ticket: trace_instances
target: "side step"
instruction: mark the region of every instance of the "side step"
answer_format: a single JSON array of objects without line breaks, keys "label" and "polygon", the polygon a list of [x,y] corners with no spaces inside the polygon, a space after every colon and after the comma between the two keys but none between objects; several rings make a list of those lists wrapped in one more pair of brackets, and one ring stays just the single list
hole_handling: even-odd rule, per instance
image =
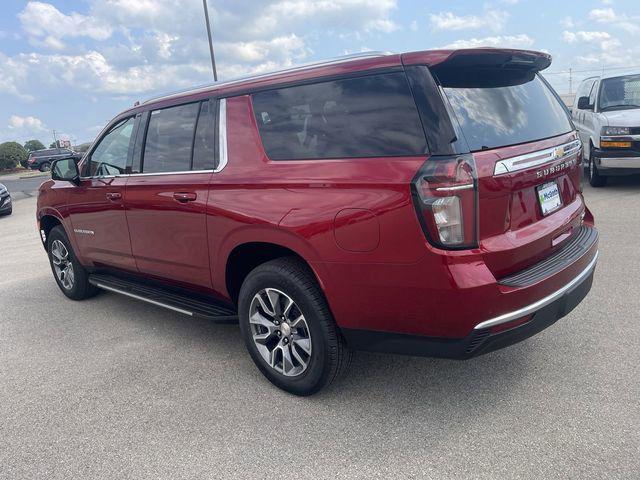
[{"label": "side step", "polygon": [[115,276],[103,274],[91,274],[88,281],[98,288],[120,294],[183,314],[191,316],[205,317],[219,323],[233,323],[238,321],[237,312],[233,306],[208,298],[198,298],[198,296],[150,285],[143,284],[134,280],[124,279]]}]

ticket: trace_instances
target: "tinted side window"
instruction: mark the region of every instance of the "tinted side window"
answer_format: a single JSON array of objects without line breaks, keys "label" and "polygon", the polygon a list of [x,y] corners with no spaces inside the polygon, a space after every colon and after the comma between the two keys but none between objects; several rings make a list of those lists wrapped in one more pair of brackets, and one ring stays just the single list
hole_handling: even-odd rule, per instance
[{"label": "tinted side window", "polygon": [[114,126],[102,139],[93,151],[86,165],[84,175],[87,176],[95,176],[116,175],[125,173],[128,156],[129,146],[133,130],[134,118],[129,118]]},{"label": "tinted side window", "polygon": [[192,145],[195,125],[199,104],[193,103],[164,109],[151,112],[146,138],[142,169],[144,173],[152,173],[182,171],[190,170]]},{"label": "tinted side window", "polygon": [[209,170],[214,168],[215,142],[215,100],[206,101],[201,104],[194,143],[193,160],[192,170]]},{"label": "tinted side window", "polygon": [[257,122],[265,149],[270,158],[279,160],[417,155],[426,153],[427,147],[419,116],[404,73],[390,73],[286,88],[253,94],[253,104]]}]

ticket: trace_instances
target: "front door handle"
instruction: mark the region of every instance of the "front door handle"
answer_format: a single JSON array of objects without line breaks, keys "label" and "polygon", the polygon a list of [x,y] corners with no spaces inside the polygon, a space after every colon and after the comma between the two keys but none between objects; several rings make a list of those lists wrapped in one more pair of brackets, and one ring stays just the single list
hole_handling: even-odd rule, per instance
[{"label": "front door handle", "polygon": [[173,194],[174,199],[178,201],[179,202],[183,203],[195,201],[197,197],[196,193],[190,192],[177,192]]},{"label": "front door handle", "polygon": [[122,194],[118,192],[110,192],[106,193],[106,198],[111,201],[118,201],[122,198]]}]

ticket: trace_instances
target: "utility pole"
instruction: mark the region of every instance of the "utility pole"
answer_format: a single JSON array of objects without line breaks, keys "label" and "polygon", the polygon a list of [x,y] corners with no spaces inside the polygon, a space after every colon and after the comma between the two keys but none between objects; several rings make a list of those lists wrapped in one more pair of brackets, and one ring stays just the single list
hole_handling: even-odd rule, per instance
[{"label": "utility pole", "polygon": [[217,82],[217,72],[216,68],[214,50],[213,48],[212,35],[209,16],[207,2],[207,0],[203,0],[203,4],[207,31],[211,60],[212,67],[214,79],[215,82]]},{"label": "utility pole", "polygon": [[52,130],[54,141],[54,142],[56,146],[57,149],[58,146],[58,141],[56,137],[56,131],[54,130]]},{"label": "utility pole", "polygon": [[572,93],[572,68],[569,68],[569,93]]}]

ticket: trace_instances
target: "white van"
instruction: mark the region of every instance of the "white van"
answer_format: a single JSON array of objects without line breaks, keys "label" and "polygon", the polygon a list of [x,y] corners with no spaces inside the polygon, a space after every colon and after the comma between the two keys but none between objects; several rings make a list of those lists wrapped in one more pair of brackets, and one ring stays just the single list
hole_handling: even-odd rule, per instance
[{"label": "white van", "polygon": [[622,75],[620,73],[587,78],[578,87],[572,111],[572,116],[584,146],[585,166],[590,184],[595,187],[605,186],[608,176],[636,174],[640,172],[640,73]]}]

